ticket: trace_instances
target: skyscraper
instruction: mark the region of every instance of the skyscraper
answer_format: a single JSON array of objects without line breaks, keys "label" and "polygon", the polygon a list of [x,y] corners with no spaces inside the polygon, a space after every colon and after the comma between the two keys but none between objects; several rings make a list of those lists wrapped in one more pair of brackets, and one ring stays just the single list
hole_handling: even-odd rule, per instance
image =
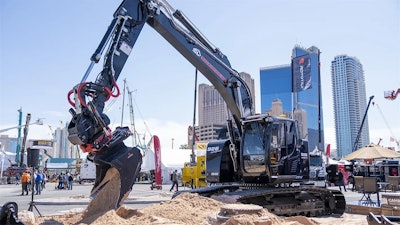
[{"label": "skyscraper", "polygon": [[[216,135],[215,131],[225,126],[226,124],[228,114],[227,113],[227,108],[225,102],[217,90],[212,85],[204,84],[199,84],[198,99],[198,125],[195,129],[200,141],[207,141],[211,140],[216,139]],[[255,102],[255,93],[254,80],[248,73],[241,72],[239,75],[245,82],[248,86],[252,95],[253,103]]]},{"label": "skyscraper", "polygon": [[[331,64],[332,87],[333,91],[334,113],[335,121],[336,143],[339,158],[340,158],[352,152],[355,142],[365,111],[367,104],[363,66],[357,58],[344,55],[340,55],[335,57]],[[369,144],[369,136],[368,119],[366,118],[362,129],[360,138],[357,144],[356,149]]]},{"label": "skyscraper", "polygon": [[322,101],[319,97],[319,54],[320,52],[318,48],[314,46],[306,49],[299,46],[295,46],[292,52],[292,59],[298,57],[308,55],[310,56],[311,68],[311,88],[296,93],[292,93],[292,84],[293,80],[292,75],[292,66],[288,64],[277,66],[265,67],[260,69],[261,110],[261,112],[271,112],[272,105],[278,99],[281,101],[284,115],[288,115],[298,121],[301,137],[308,140],[309,144],[309,149],[313,149],[317,147],[323,150],[324,146],[324,135],[322,111]]}]

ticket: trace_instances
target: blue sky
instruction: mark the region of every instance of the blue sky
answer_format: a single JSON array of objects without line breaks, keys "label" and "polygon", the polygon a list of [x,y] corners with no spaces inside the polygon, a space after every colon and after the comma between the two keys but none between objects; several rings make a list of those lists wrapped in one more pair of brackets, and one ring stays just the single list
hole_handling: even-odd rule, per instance
[{"label": "blue sky", "polygon": [[[321,70],[326,142],[335,145],[330,65],[334,57],[341,54],[357,57],[364,66],[367,96],[375,95],[374,102],[379,105],[380,110],[375,106],[371,106],[369,113],[370,142],[377,142],[380,137],[384,146],[395,146],[388,141],[391,133],[400,140],[400,98],[390,101],[383,98],[384,91],[400,89],[400,2],[396,0],[350,0],[320,1],[316,0],[288,1],[255,0],[251,1],[227,0],[214,1],[210,0],[193,1],[174,0],[169,2],[174,8],[182,10],[207,38],[227,56],[233,68],[251,74],[256,82],[256,112],[260,111],[259,69],[265,67],[290,63],[291,50],[296,44],[304,47],[317,46],[321,51]],[[97,47],[107,28],[120,1],[91,0],[83,1],[59,1],[41,0],[37,1],[0,1],[0,129],[16,126],[18,122],[18,109],[22,107],[24,123],[26,113],[32,113],[32,120],[44,118],[45,126],[32,126],[31,133],[37,137],[44,137],[50,133],[48,125],[55,129],[70,120],[67,92],[80,81],[90,62],[89,58]],[[131,90],[135,90],[134,95],[135,122],[141,134],[158,134],[163,148],[171,148],[173,138],[175,148],[186,142],[187,126],[193,123],[194,68],[152,28],[145,26],[118,81],[121,88],[125,77]],[[121,123],[122,96],[112,106],[108,113],[113,123]],[[99,62],[88,80],[92,82],[102,66]],[[125,106],[125,124],[129,125],[129,112]],[[199,82],[208,83],[205,78],[200,77]],[[16,129],[7,133],[15,136]]]}]

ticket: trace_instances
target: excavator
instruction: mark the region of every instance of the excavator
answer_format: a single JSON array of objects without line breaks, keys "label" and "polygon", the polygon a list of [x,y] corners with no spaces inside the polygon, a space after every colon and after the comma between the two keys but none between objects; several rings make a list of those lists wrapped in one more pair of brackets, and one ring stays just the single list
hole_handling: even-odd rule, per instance
[{"label": "excavator", "polygon": [[[209,80],[223,98],[229,110],[229,117],[227,121],[227,138],[210,142],[207,147],[206,174],[209,187],[189,190],[200,195],[209,197],[219,195],[235,197],[237,202],[261,205],[278,215],[306,215],[315,216],[335,213],[340,214],[344,212],[346,204],[343,194],[338,191],[314,187],[309,179],[308,149],[307,143],[299,138],[296,121],[287,118],[275,117],[265,114],[256,114],[250,90],[238,72],[232,68],[227,57],[205,37],[185,15],[182,11],[174,9],[169,3],[163,0],[124,0],[115,11],[112,21],[98,47],[91,57],[91,61],[80,83],[74,86],[68,94],[68,101],[72,106],[69,111],[72,117],[68,127],[68,140],[75,145],[79,145],[82,151],[88,153],[88,159],[96,163],[96,180],[90,195],[92,199],[86,211],[87,216],[113,209],[117,210],[129,194],[141,168],[142,156],[139,148],[126,146],[123,141],[132,134],[128,127],[118,127],[113,131],[109,128],[110,120],[104,112],[105,102],[112,97],[117,97],[120,93],[117,82],[123,68],[143,28],[146,24],[155,30]],[[94,82],[86,81],[94,66],[103,56],[103,67]]]}]

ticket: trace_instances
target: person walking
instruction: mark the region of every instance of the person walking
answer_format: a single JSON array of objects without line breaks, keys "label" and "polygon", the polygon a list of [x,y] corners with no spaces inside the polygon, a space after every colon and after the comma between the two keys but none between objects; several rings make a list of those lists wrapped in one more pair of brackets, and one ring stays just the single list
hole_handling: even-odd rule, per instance
[{"label": "person walking", "polygon": [[175,170],[171,175],[172,187],[170,189],[170,193],[174,188],[176,185],[176,191],[178,191],[178,183],[177,170]]},{"label": "person walking", "polygon": [[344,180],[344,175],[342,171],[343,170],[339,170],[338,175],[338,184],[340,191],[342,191],[341,186],[345,187],[344,188],[344,191],[347,192],[346,187]]},{"label": "person walking", "polygon": [[27,196],[28,194],[28,180],[29,182],[31,178],[30,177],[29,173],[26,171],[25,170],[21,178],[22,190],[21,196],[22,194],[23,196],[25,191]]}]

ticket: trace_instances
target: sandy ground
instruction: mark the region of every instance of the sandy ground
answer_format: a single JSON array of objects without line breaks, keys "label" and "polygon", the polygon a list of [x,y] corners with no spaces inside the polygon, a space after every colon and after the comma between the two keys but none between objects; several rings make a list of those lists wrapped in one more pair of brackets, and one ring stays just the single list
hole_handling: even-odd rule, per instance
[{"label": "sandy ground", "polygon": [[237,225],[241,224],[252,225],[301,225],[336,224],[357,225],[368,224],[365,215],[348,214],[346,213],[339,217],[332,217],[310,218],[299,216],[282,218],[270,213],[266,209],[262,209],[256,213],[248,212],[229,217],[220,217],[220,208],[226,204],[213,199],[202,197],[197,194],[184,193],[171,200],[149,206],[139,210],[132,209],[125,207],[121,207],[118,211],[112,210],[86,216],[85,212],[72,212],[67,214],[55,216],[35,217],[28,211],[23,211],[19,212],[19,219],[30,225],[45,225],[76,224],[83,225],[87,224],[96,225],[110,224],[127,225],[136,225],[165,224],[170,225],[174,224],[191,225],[218,225],[222,224],[231,225]]}]

